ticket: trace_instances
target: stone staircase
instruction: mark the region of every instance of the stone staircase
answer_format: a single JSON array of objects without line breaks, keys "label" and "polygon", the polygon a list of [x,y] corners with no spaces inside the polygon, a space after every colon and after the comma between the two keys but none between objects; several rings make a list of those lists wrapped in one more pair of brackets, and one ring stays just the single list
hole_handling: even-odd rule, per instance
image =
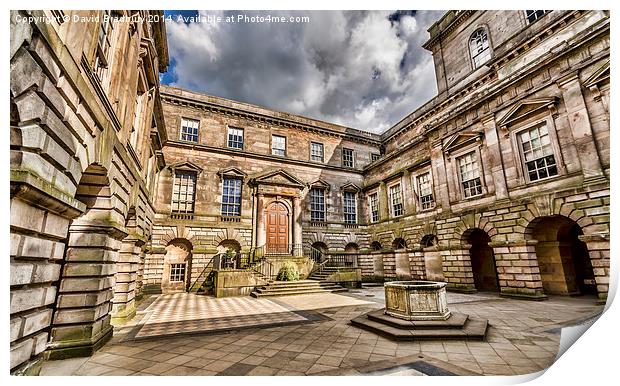
[{"label": "stone staircase", "polygon": [[312,273],[308,278],[308,279],[320,281],[325,281],[328,277],[337,272],[338,272],[338,268],[336,267],[328,267],[326,266],[321,268],[321,270],[318,270]]},{"label": "stone staircase", "polygon": [[337,284],[323,281],[309,279],[311,280],[287,281],[271,281],[266,285],[259,287],[249,295],[256,298],[274,296],[302,295],[307,294],[344,292],[349,290]]}]

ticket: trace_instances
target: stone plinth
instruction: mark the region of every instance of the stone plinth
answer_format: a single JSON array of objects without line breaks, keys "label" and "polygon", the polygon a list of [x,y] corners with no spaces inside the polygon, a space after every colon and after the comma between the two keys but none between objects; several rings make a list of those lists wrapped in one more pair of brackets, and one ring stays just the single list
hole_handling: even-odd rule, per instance
[{"label": "stone plinth", "polygon": [[488,320],[468,317],[470,315],[457,313],[451,314],[447,306],[445,282],[419,281],[401,281],[385,283],[385,294],[386,308],[361,315],[351,320],[352,325],[367,330],[394,340],[412,341],[421,340],[484,340],[488,327]]},{"label": "stone plinth", "polygon": [[447,306],[445,282],[415,281],[398,281],[385,283],[385,297],[386,305],[385,314],[401,319],[408,320],[446,320],[451,316]]}]

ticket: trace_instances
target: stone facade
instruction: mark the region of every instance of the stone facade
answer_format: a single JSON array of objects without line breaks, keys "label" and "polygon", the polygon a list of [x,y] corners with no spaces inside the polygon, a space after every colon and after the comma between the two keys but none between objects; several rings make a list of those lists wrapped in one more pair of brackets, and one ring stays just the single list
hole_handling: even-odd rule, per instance
[{"label": "stone facade", "polygon": [[[265,208],[272,201],[283,200],[292,215],[289,241],[333,252],[354,251],[364,280],[381,281],[415,279],[445,280],[452,291],[494,290],[508,296],[542,299],[547,294],[597,293],[602,300],[606,298],[609,270],[609,17],[605,11],[555,11],[533,15],[520,11],[450,11],[430,28],[430,40],[424,45],[434,56],[439,94],[380,136],[242,103],[167,87],[162,92],[169,140],[164,150],[171,166],[160,175],[156,204],[157,212],[152,254],[146,257],[154,272],[146,280],[159,285],[167,245],[175,239],[189,240],[195,251],[190,277],[196,278],[220,246],[230,242],[246,253],[266,243]],[[175,167],[197,174],[195,207],[190,220],[170,215]],[[241,215],[236,220],[221,216],[222,182],[226,174],[242,179]],[[309,190],[313,185],[326,189],[326,222],[311,221]],[[348,186],[357,192],[357,224],[344,224],[342,193]],[[195,120],[198,131],[196,143],[180,140],[183,119]],[[288,137],[285,157],[271,156],[271,138],[273,134]],[[489,56],[481,63],[476,62],[471,40],[478,31],[484,32],[482,50]],[[231,149],[227,141],[228,128],[243,129],[243,149]],[[311,142],[323,143],[325,158],[323,163],[311,161]],[[354,149],[355,168],[342,168],[342,148]],[[475,182],[463,180],[466,167],[475,168]],[[544,141],[544,150],[535,139],[524,145],[525,132]],[[535,146],[546,155],[525,153],[525,146]],[[377,201],[375,219],[371,219],[370,199]],[[394,195],[400,195],[400,208],[394,208]],[[538,161],[551,164],[540,172]],[[540,157],[534,163],[524,157]],[[374,160],[370,154],[382,154]]]},{"label": "stone facade", "polygon": [[[127,317],[135,314],[135,298],[138,294],[140,257],[150,236],[154,214],[152,202],[156,171],[164,166],[161,149],[166,137],[158,92],[159,71],[166,68],[168,59],[164,23],[145,23],[138,17],[161,17],[162,13],[145,11],[117,11],[110,13],[95,11],[13,11],[11,15],[11,185],[10,366],[13,372],[28,372],[44,352],[51,358],[89,354],[108,340],[112,332],[110,317]],[[122,20],[122,16],[134,16],[133,21]]]},{"label": "stone facade", "polygon": [[[23,374],[44,354],[51,358],[91,354],[112,336],[111,320],[131,318],[142,291],[186,291],[214,265],[214,255],[231,248],[249,257],[271,245],[287,244],[292,258],[314,257],[317,251],[355,264],[364,281],[419,280],[446,281],[449,291],[496,291],[506,296],[543,300],[547,294],[594,293],[604,302],[609,285],[609,178],[610,168],[609,117],[609,13],[604,11],[554,11],[531,14],[520,11],[450,11],[429,29],[430,40],[423,46],[433,53],[439,94],[381,135],[172,87],[159,87],[158,76],[168,63],[164,22],[144,23],[142,18],[103,23],[105,12],[84,11],[11,13],[11,322],[11,371]],[[231,282],[258,283],[260,278],[240,269],[221,273]],[[112,16],[150,15],[161,22],[160,12],[117,11]],[[73,16],[99,16],[103,19],[74,23]],[[49,17],[49,24],[39,19],[22,21],[28,16]],[[246,293],[252,288],[239,284],[237,293]]]}]

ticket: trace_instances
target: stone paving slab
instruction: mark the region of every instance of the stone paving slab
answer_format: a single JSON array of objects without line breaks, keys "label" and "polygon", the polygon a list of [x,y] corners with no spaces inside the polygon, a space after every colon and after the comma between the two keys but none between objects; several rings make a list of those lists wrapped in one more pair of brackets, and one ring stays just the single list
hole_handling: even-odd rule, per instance
[{"label": "stone paving slab", "polygon": [[311,321],[319,319],[314,315],[300,312],[266,299],[254,299],[246,297],[226,298],[215,298],[186,293],[179,293],[160,296],[142,312],[148,315],[141,319],[126,336],[124,340],[129,340],[176,335],[203,333],[214,333],[244,328],[272,326]]},{"label": "stone paving slab", "polygon": [[[558,352],[560,337],[556,329],[588,320],[602,311],[595,298],[576,298],[552,297],[543,302],[509,299],[487,294],[459,295],[460,302],[449,303],[450,310],[489,320],[490,326],[485,341],[431,341],[395,342],[350,325],[351,319],[383,306],[363,294],[345,294],[328,294],[313,298],[309,295],[268,299],[234,298],[243,303],[249,301],[260,307],[262,301],[273,302],[271,310],[274,314],[285,312],[321,316],[316,320],[286,325],[248,327],[225,332],[153,337],[149,339],[125,340],[129,332],[152,317],[157,301],[149,306],[130,323],[115,329],[115,337],[100,350],[81,364],[63,365],[64,361],[45,362],[41,374],[93,375],[385,375],[511,375],[538,372],[553,363]],[[211,317],[243,317],[241,308],[233,314],[232,307],[215,312]],[[188,301],[185,308],[176,308],[175,322],[182,321],[182,313],[195,314]],[[363,289],[380,296],[384,288]],[[256,315],[252,309],[248,315]]]}]

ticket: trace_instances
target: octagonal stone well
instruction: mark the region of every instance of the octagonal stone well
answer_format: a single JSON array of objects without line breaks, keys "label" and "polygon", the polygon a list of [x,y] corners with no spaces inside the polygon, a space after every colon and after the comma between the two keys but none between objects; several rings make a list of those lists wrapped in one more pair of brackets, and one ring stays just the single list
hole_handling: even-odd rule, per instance
[{"label": "octagonal stone well", "polygon": [[385,283],[385,299],[386,305],[385,314],[401,319],[408,320],[447,320],[450,316],[450,312],[447,305],[446,294],[446,282],[420,281],[397,281]]}]

